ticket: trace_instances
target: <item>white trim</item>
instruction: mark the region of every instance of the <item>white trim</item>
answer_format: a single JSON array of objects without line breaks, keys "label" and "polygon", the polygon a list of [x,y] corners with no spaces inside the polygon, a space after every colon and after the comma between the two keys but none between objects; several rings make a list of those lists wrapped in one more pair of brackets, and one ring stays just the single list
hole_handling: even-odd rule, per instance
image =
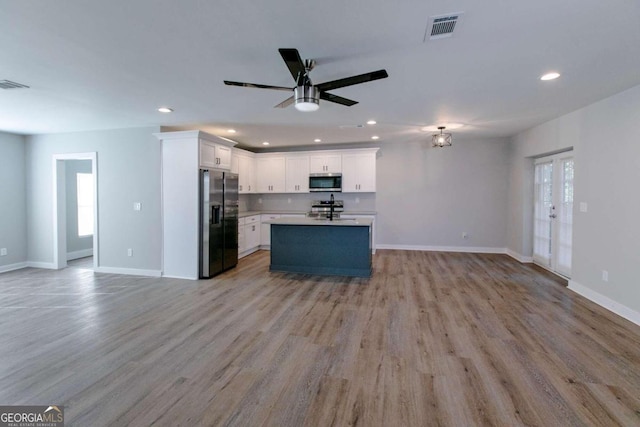
[{"label": "white trim", "polygon": [[190,280],[200,280],[196,277],[177,276],[175,275],[164,275],[164,274],[160,277],[171,279]]},{"label": "white trim", "polygon": [[55,263],[40,262],[28,261],[27,262],[27,267],[37,268],[44,269],[58,269]]},{"label": "white trim", "polygon": [[533,263],[533,257],[529,256],[524,256],[508,248],[507,248],[505,253],[508,255],[521,263]]},{"label": "white trim", "polygon": [[640,313],[593,290],[572,280],[569,280],[568,289],[584,297],[589,300],[614,313],[640,326]]},{"label": "white trim", "polygon": [[98,267],[94,268],[94,272],[99,273],[117,274],[128,275],[140,276],[155,277],[161,277],[161,270],[155,270],[137,269],[129,268],[107,267]]},{"label": "white trim", "polygon": [[86,249],[72,252],[67,252],[67,261],[93,256],[93,248],[88,248],[90,249]]},{"label": "white trim", "polygon": [[[94,250],[93,255],[93,268],[96,269],[99,265],[99,249],[98,196],[98,152],[88,152],[86,153],[72,153],[54,154],[52,158],[53,192],[53,261],[52,265],[54,269],[60,269],[67,266],[66,259],[61,255],[66,253],[66,233],[60,233],[61,229],[66,231],[66,224],[63,224],[63,218],[58,218],[58,161],[71,160],[91,160],[92,166],[94,193],[94,227],[93,242],[92,246]],[[41,267],[45,269],[50,267]]]},{"label": "white trim", "polygon": [[506,248],[484,247],[468,247],[446,246],[433,246],[411,245],[380,244],[379,244],[376,244],[376,250],[383,249],[419,251],[428,251],[449,252],[472,253],[482,253],[501,254],[505,254],[507,249]]},{"label": "white trim", "polygon": [[26,262],[20,262],[22,263],[17,263],[0,266],[0,273],[2,273],[16,270],[28,267],[28,263]]}]

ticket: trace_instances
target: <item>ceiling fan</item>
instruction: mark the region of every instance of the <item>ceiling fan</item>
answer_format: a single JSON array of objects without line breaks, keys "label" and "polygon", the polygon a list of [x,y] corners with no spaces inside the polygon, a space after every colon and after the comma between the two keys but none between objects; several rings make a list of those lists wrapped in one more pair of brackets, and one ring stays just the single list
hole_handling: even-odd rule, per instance
[{"label": "ceiling fan", "polygon": [[223,81],[227,85],[287,91],[294,91],[293,95],[275,106],[275,108],[284,108],[295,103],[295,108],[301,111],[316,111],[319,107],[319,99],[336,103],[347,106],[352,106],[359,102],[328,93],[327,91],[358,84],[380,79],[387,78],[388,74],[384,69],[372,72],[313,85],[308,75],[315,65],[315,61],[307,59],[303,62],[297,49],[278,49],[296,83],[296,87],[285,87],[229,81]]}]

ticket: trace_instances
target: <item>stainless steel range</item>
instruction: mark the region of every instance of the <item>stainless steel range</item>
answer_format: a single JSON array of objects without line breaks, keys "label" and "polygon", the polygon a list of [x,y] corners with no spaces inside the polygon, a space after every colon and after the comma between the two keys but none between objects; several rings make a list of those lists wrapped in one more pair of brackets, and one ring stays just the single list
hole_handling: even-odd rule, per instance
[{"label": "stainless steel range", "polygon": [[338,219],[340,215],[344,210],[344,204],[343,200],[333,200],[333,196],[330,200],[315,200],[312,202],[311,211],[307,214],[309,217],[322,218],[329,218]]}]

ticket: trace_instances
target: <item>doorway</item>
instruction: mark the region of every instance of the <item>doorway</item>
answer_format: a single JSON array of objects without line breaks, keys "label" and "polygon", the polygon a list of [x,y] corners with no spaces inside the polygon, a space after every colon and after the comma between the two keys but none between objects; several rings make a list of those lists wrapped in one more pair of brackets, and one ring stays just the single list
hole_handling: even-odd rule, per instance
[{"label": "doorway", "polygon": [[570,279],[572,264],[572,232],[574,165],[573,152],[569,151],[537,159],[535,165],[534,221],[533,258],[534,263]]},{"label": "doorway", "polygon": [[[92,209],[91,230],[92,235],[84,237],[92,240],[93,267],[94,271],[99,265],[98,224],[98,216],[97,153],[87,153],[57,154],[53,156],[53,246],[54,269],[61,269],[67,267],[68,251],[68,231],[75,232],[75,230],[68,230],[68,218],[70,214],[67,201],[70,196],[69,192],[74,190],[70,189],[67,176],[67,165],[72,165],[73,161],[80,160],[90,161],[90,177],[86,177],[89,181],[84,180],[84,187],[88,185],[92,187],[90,204]],[[84,229],[88,229],[85,222]]]}]

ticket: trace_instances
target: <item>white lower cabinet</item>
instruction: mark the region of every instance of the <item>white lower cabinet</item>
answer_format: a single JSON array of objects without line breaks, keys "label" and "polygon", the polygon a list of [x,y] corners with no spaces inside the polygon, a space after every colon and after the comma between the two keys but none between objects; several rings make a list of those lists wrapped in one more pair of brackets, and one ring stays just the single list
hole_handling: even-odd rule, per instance
[{"label": "white lower cabinet", "polygon": [[260,215],[254,215],[239,219],[239,224],[238,231],[239,259],[258,250],[260,245],[261,227]]},{"label": "white lower cabinet", "polygon": [[261,214],[261,231],[260,246],[265,249],[270,248],[270,241],[271,237],[270,228],[270,224],[264,224],[264,222],[270,220],[279,218],[282,216],[279,214]]}]

